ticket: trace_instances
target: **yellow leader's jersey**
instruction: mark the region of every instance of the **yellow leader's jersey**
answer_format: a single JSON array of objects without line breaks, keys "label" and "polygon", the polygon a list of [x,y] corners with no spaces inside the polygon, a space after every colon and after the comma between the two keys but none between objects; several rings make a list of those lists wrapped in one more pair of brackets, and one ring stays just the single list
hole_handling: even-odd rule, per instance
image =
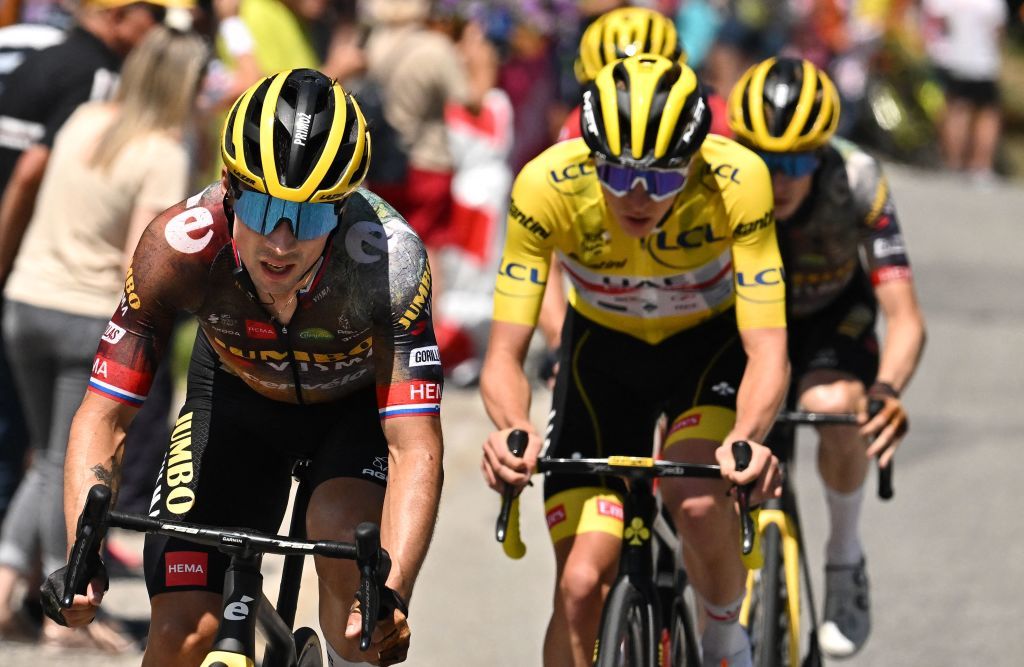
[{"label": "yellow leader's jersey", "polygon": [[653,344],[701,323],[735,305],[739,329],[785,327],[785,290],[781,261],[775,235],[771,183],[767,167],[753,152],[724,137],[710,134],[692,160],[687,183],[663,221],[647,236],[639,240],[624,233],[607,207],[588,147],[581,138],[555,144],[525,166],[515,180],[509,209],[505,245],[495,289],[494,319],[536,326],[553,250],[557,252],[571,283],[569,302],[582,315],[602,325]]}]

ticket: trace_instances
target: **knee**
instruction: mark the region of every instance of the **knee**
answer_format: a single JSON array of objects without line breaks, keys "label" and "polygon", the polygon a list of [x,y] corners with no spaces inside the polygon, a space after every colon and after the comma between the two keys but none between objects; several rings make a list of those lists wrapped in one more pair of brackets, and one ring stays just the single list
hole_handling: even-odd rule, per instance
[{"label": "knee", "polygon": [[800,398],[800,405],[808,411],[817,412],[836,413],[851,412],[857,409],[859,400],[865,393],[859,382],[842,381],[829,384],[821,384],[813,386],[803,392]]},{"label": "knee", "polygon": [[600,611],[602,592],[605,585],[605,578],[598,568],[588,563],[567,566],[560,577],[558,584],[559,595],[565,607],[570,622],[591,616],[594,610]]},{"label": "knee", "polygon": [[199,664],[211,648],[217,629],[217,620],[213,614],[205,614],[199,620],[178,615],[159,617],[154,617],[151,623],[146,653],[160,658],[160,664]]},{"label": "knee", "polygon": [[684,538],[691,544],[707,544],[710,538],[721,531],[723,522],[728,521],[732,513],[724,495],[722,501],[712,495],[701,495],[686,498],[679,504],[679,509],[676,513],[677,529]]}]

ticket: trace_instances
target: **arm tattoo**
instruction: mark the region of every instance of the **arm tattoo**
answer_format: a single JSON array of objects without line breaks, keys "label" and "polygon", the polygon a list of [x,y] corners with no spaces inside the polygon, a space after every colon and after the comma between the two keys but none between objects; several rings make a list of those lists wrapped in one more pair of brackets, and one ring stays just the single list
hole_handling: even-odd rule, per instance
[{"label": "arm tattoo", "polygon": [[91,468],[95,476],[96,480],[103,483],[108,486],[113,486],[114,481],[113,466],[109,469],[100,464],[97,464]]},{"label": "arm tattoo", "polygon": [[91,469],[97,481],[101,482],[110,488],[112,493],[112,505],[116,503],[117,494],[121,472],[121,455],[123,452],[123,445],[118,447],[114,455],[110,459],[110,464],[108,468],[101,464],[96,464]]}]

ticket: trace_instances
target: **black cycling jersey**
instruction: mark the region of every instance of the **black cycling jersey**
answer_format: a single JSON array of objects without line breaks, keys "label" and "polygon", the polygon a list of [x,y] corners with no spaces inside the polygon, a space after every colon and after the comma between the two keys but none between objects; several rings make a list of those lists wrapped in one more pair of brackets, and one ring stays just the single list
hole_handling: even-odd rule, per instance
[{"label": "black cycling jersey", "polygon": [[6,79],[4,92],[0,97],[0,188],[5,186],[21,153],[35,143],[52,146],[56,133],[79,105],[87,101],[107,99],[115,89],[122,59],[96,37],[80,27],[75,27],[62,43],[31,53]]},{"label": "black cycling jersey", "polygon": [[224,209],[224,190],[220,181],[155,218],[140,239],[120,302],[102,339],[93,366],[89,390],[134,407],[143,401],[158,362],[166,346],[177,311],[193,313],[224,370],[241,378],[254,392],[272,400],[301,404],[336,402],[367,387],[376,386],[380,418],[439,414],[442,378],[441,364],[430,318],[431,273],[421,240],[392,208],[370,191],[360,190],[351,195],[321,259],[315,264],[310,286],[298,295],[298,306],[288,326],[274,320],[256,298],[235,251]]},{"label": "black cycling jersey", "polygon": [[839,297],[858,275],[868,275],[872,284],[911,277],[909,262],[890,190],[877,161],[851,143],[835,138],[822,150],[822,162],[815,174],[811,194],[792,218],[777,222],[778,241],[786,273],[787,309],[791,317],[804,317],[822,310]]}]

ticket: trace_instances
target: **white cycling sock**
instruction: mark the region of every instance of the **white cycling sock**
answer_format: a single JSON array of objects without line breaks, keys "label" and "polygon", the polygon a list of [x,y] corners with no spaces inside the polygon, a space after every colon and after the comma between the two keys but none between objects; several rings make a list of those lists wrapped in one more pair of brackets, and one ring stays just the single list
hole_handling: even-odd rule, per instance
[{"label": "white cycling sock", "polygon": [[327,658],[327,663],[329,667],[346,667],[356,665],[361,665],[370,664],[365,662],[354,663],[347,661],[339,655],[330,643],[325,637],[325,642]]},{"label": "white cycling sock", "polygon": [[707,622],[702,636],[703,662],[704,667],[719,667],[725,659],[730,667],[743,667],[751,665],[750,644],[748,635],[738,621],[739,614],[744,598],[742,593],[735,601],[723,606],[713,605],[705,601],[704,606],[707,617]]},{"label": "white cycling sock", "polygon": [[863,555],[859,533],[859,518],[864,495],[864,484],[855,491],[847,494],[838,492],[826,487],[826,496],[830,518],[830,533],[826,547],[826,562],[830,565],[854,565],[859,563]]}]

